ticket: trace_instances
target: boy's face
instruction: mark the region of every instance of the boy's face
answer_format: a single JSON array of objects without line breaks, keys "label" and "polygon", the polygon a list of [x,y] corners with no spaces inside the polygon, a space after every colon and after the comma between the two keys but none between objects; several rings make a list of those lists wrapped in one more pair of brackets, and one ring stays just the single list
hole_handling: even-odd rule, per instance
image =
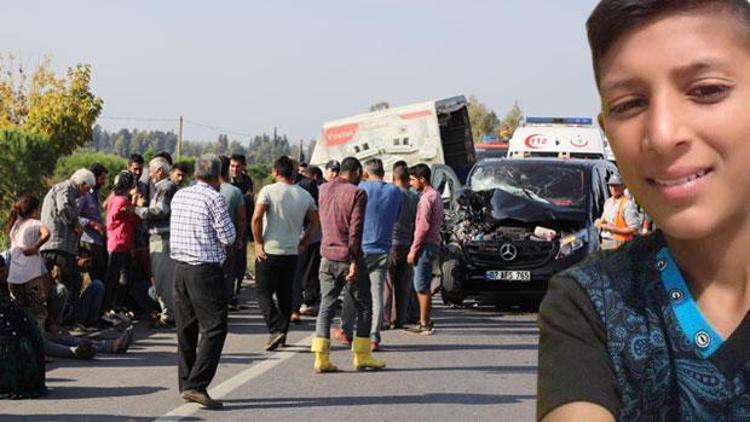
[{"label": "boy's face", "polygon": [[625,182],[634,196],[667,235],[681,239],[700,239],[723,230],[734,230],[747,220],[750,197],[750,139],[750,45],[741,35],[738,24],[725,13],[705,12],[692,14],[673,14],[634,30],[617,41],[602,60],[600,89],[602,96],[603,110],[600,119],[610,140]]},{"label": "boy's face", "polygon": [[181,186],[183,182],[185,174],[181,170],[174,168],[171,172],[171,181],[177,186]]}]

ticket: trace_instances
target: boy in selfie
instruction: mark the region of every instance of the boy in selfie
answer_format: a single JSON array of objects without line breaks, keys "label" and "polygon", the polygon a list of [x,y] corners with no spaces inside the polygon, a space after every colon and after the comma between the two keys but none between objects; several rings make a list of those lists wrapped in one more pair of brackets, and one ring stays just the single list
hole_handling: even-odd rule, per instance
[{"label": "boy in selfie", "polygon": [[750,13],[750,3],[746,0],[601,0],[587,22],[596,80],[602,103],[600,122],[610,141],[625,184],[659,229],[653,234],[635,239],[616,250],[600,253],[553,278],[539,314],[540,340],[537,418],[547,421],[678,420],[741,420],[750,417],[750,287],[750,165]]}]

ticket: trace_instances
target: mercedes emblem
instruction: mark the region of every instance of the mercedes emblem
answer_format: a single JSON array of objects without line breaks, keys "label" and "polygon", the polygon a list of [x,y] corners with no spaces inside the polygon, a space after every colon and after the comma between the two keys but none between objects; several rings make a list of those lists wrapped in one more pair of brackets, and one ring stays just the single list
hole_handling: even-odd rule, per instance
[{"label": "mercedes emblem", "polygon": [[512,261],[516,258],[518,254],[518,250],[513,244],[509,243],[504,243],[499,250],[501,258],[506,261]]}]

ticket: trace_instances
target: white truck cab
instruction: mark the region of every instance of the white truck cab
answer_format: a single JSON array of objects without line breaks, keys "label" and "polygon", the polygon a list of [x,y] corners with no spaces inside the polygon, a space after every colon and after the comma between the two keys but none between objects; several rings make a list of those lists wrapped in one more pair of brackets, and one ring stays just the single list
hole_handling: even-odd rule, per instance
[{"label": "white truck cab", "polygon": [[533,157],[560,158],[588,158],[611,159],[611,153],[603,133],[598,127],[594,126],[592,118],[562,118],[540,117],[528,117],[514,132],[509,142],[507,158],[529,158]]},{"label": "white truck cab", "polygon": [[381,158],[388,174],[395,161],[404,160],[410,165],[424,163],[431,166],[445,165],[451,168],[462,182],[476,160],[467,108],[467,101],[463,95],[453,97],[416,103],[353,116],[324,123],[310,161],[313,165],[322,165],[332,159],[341,160],[348,156],[353,156],[363,161],[372,158]]}]

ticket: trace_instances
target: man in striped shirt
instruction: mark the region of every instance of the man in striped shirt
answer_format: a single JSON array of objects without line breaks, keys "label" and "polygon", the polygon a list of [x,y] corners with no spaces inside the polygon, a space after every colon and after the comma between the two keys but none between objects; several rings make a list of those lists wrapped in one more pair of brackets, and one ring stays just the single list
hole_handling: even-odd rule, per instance
[{"label": "man in striped shirt", "polygon": [[[172,201],[172,213],[170,223],[170,242],[171,258],[176,261],[174,281],[174,295],[175,315],[178,337],[179,386],[183,399],[201,404],[210,409],[222,408],[222,403],[211,398],[206,390],[216,372],[227,331],[227,299],[224,287],[224,275],[221,267],[226,258],[226,246],[234,244],[236,232],[223,196],[219,193],[221,163],[216,155],[208,154],[196,160],[195,185],[177,192]],[[199,332],[202,340],[198,349]]]}]

